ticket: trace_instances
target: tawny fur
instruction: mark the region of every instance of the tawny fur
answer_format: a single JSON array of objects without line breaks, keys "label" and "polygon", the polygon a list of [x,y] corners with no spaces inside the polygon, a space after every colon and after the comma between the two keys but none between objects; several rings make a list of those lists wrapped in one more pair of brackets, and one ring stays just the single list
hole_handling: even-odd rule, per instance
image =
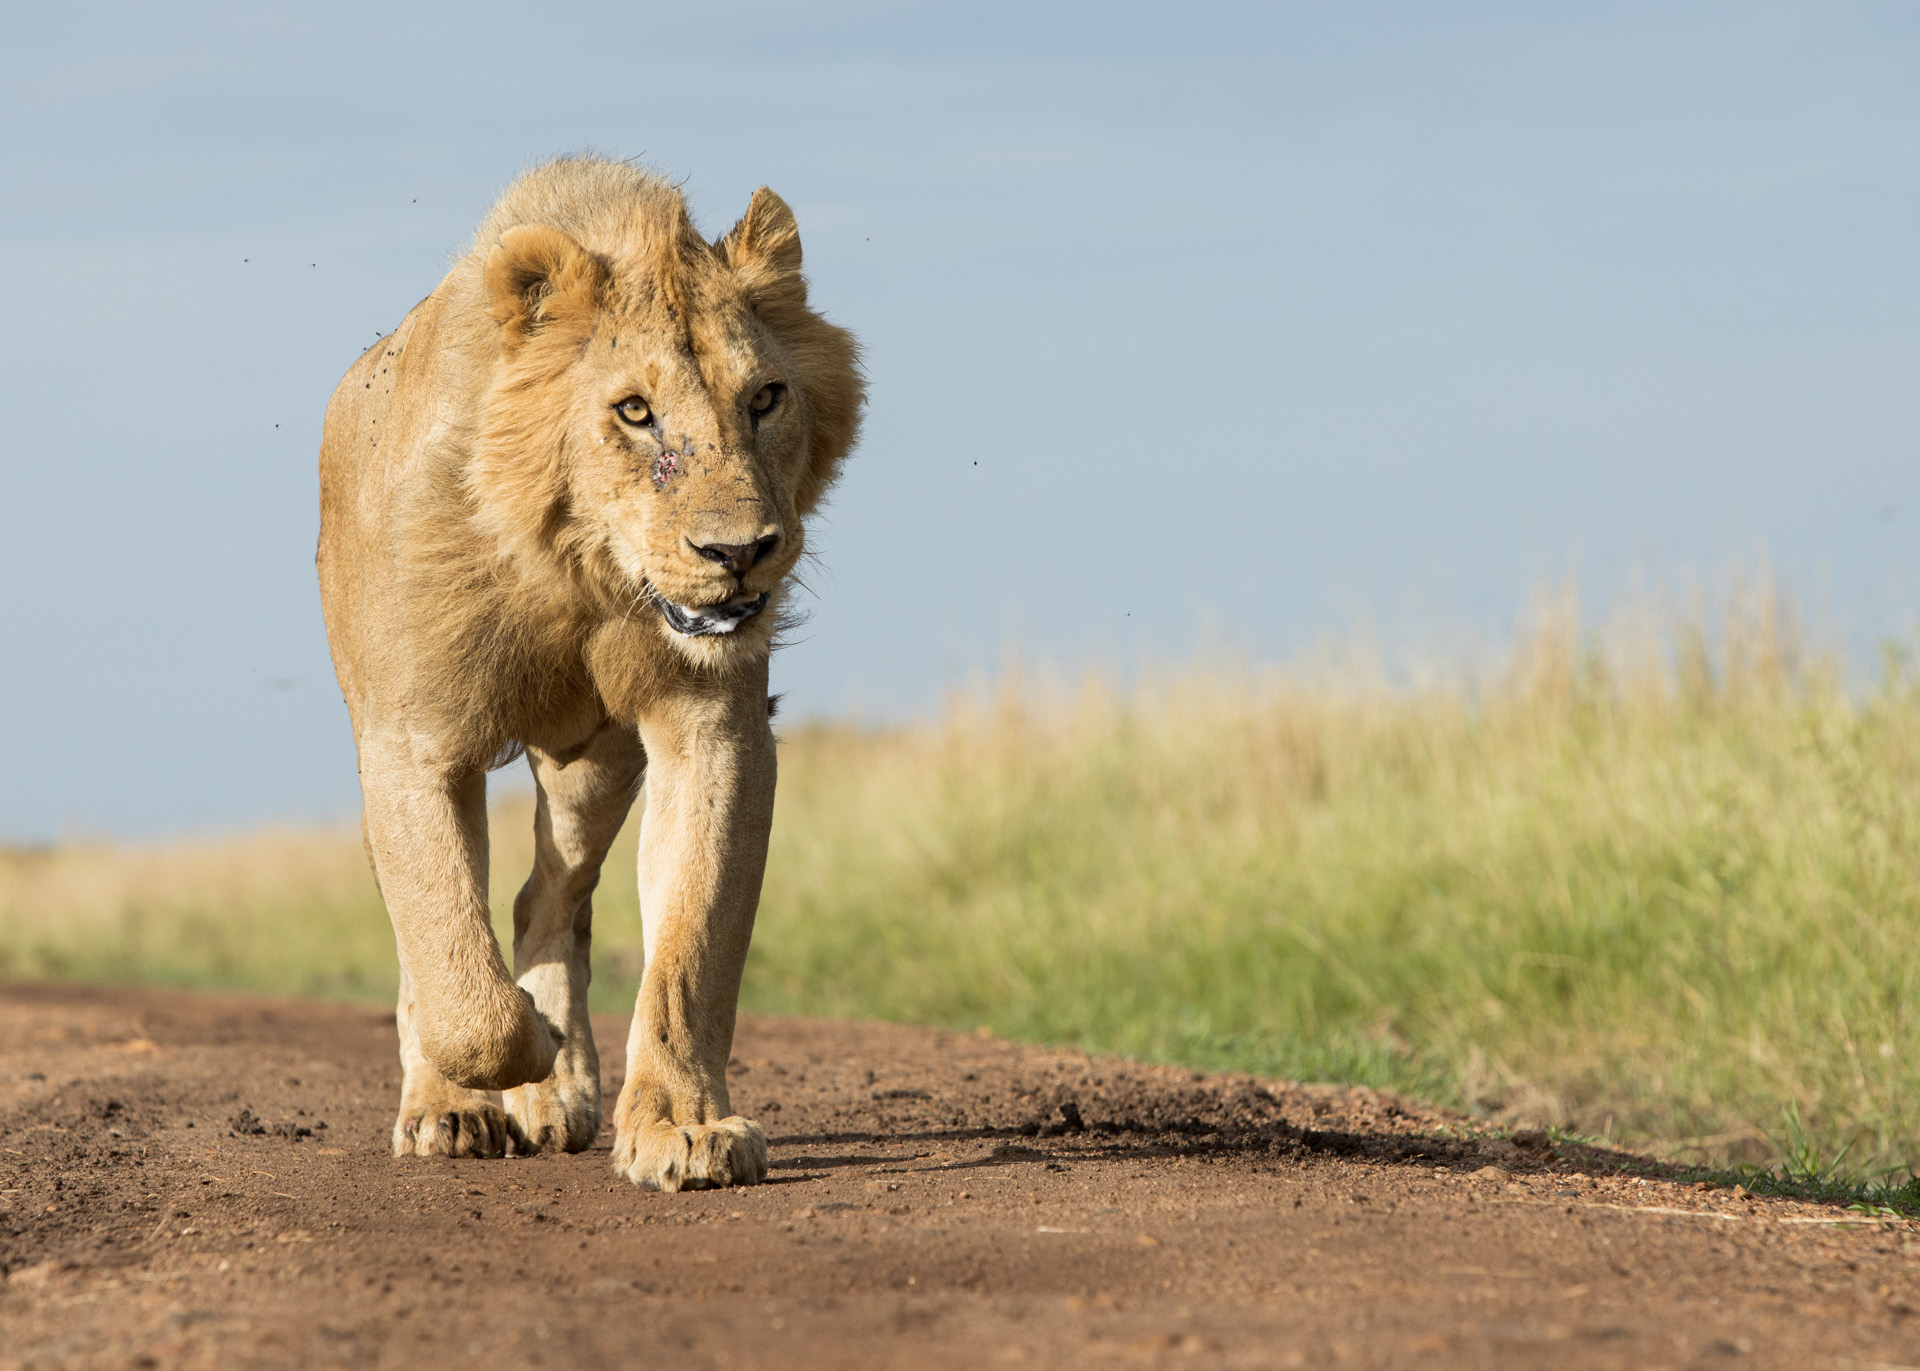
[{"label": "tawny fur", "polygon": [[[854,339],[810,308],[792,212],[764,187],[725,238],[702,240],[677,189],[630,164],[580,157],[531,170],[503,195],[447,278],[347,372],[328,407],[321,453],[320,581],[330,644],[359,749],[368,852],[396,931],[403,978],[399,1016],[404,1081],[395,1152],[497,1155],[513,1147],[587,1147],[599,1126],[598,1065],[586,1012],[592,891],[609,843],[646,778],[640,865],[646,959],[616,1122],[616,1166],[637,1183],[665,1188],[762,1180],[765,1134],[731,1113],[725,1076],[740,978],[762,879],[775,780],[766,670],[787,576],[804,549],[804,526],[856,439],[864,392]],[[516,901],[513,974],[489,930],[484,770],[524,748],[538,785],[536,867]],[[767,592],[770,607],[729,634],[685,637],[668,626],[655,597],[698,609]],[[721,564],[711,548],[763,548],[751,565]],[[644,398],[649,422],[636,425],[616,407]]]}]

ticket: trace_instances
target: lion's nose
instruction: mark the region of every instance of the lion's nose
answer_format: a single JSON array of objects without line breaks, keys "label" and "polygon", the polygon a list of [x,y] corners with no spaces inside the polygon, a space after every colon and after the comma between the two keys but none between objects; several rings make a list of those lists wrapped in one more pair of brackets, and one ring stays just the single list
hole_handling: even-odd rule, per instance
[{"label": "lion's nose", "polygon": [[780,540],[779,533],[770,533],[751,543],[742,544],[714,543],[692,545],[695,551],[703,558],[723,565],[736,576],[743,577],[762,557],[771,552]]}]

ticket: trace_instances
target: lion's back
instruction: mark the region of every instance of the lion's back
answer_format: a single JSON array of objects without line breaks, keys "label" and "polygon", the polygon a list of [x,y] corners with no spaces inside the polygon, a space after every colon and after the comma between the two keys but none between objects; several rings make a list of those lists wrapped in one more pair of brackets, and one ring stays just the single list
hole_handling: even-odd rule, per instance
[{"label": "lion's back", "polygon": [[319,460],[321,519],[316,561],[327,631],[344,691],[353,695],[369,606],[391,592],[395,544],[406,537],[393,518],[398,497],[416,475],[422,455],[421,435],[431,424],[433,415],[459,403],[453,383],[466,368],[451,367],[437,353],[440,290],[411,309],[399,327],[353,361],[334,390],[325,414]]}]

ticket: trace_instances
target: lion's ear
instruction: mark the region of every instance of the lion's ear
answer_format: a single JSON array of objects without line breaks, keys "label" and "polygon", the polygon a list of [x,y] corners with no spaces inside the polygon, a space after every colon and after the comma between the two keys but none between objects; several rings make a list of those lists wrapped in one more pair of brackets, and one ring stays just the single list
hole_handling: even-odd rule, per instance
[{"label": "lion's ear", "polygon": [[508,336],[522,338],[555,320],[592,310],[599,302],[606,276],[604,265],[566,233],[550,225],[532,224],[509,228],[488,256],[484,275],[491,299],[490,312]]},{"label": "lion's ear", "polygon": [[749,299],[757,303],[805,305],[807,287],[801,274],[802,252],[797,224],[789,206],[775,193],[764,186],[755,191],[744,216],[716,246]]}]

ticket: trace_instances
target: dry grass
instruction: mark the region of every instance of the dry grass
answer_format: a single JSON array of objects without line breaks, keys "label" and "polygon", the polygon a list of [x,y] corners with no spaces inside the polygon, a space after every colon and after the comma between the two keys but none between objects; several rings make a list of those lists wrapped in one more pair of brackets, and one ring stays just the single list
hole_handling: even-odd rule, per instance
[{"label": "dry grass", "polygon": [[345,997],[388,996],[397,983],[392,936],[355,829],[273,830],[155,846],[86,842],[39,849],[0,849],[0,976],[104,981],[140,980]]},{"label": "dry grass", "polygon": [[[1920,1081],[1907,1024],[1920,913],[1920,714],[1913,676],[1895,665],[1871,692],[1843,691],[1834,672],[1800,660],[1778,605],[1758,591],[1737,597],[1712,633],[1701,616],[1636,616],[1585,634],[1569,598],[1550,600],[1503,667],[1408,689],[1351,664],[1279,673],[1220,667],[1172,672],[1125,692],[1097,679],[1070,690],[1012,678],[910,728],[800,725],[786,736],[775,844],[744,998],[750,1008],[919,1020],[1215,1066],[1398,1086],[1509,1117],[1564,1126],[1701,1160],[1770,1160],[1786,1142],[1782,1110],[1797,1109],[1800,1145],[1868,1167],[1906,1167],[1920,1131]],[[0,857],[0,970],[15,976],[137,977],[358,996],[391,989],[391,943],[353,834],[289,833],[160,848],[76,848]],[[601,1005],[629,1002],[640,944],[629,831],[596,900]],[[505,803],[495,827],[499,910],[528,861],[525,802]]]}]

